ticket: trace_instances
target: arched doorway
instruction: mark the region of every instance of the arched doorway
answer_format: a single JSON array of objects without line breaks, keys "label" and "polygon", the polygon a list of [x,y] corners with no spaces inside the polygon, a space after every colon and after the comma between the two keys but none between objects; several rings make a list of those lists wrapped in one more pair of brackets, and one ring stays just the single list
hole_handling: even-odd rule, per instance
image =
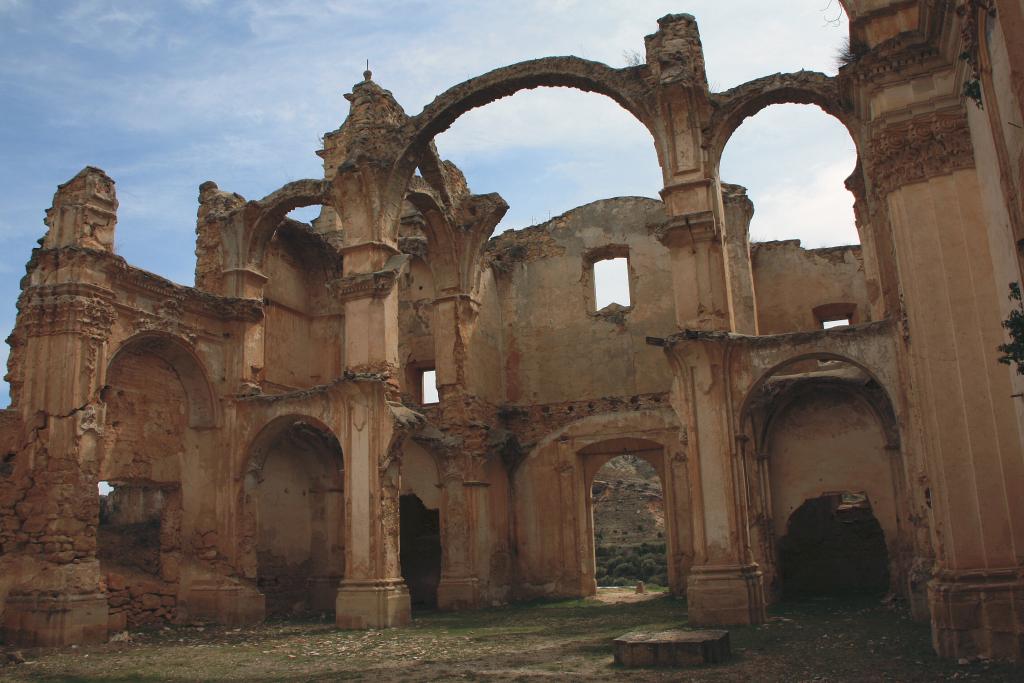
[{"label": "arched doorway", "polygon": [[666,493],[664,447],[660,443],[640,438],[611,438],[587,446],[579,451],[586,489],[584,518],[588,533],[581,539],[592,563],[584,567],[585,573],[591,573],[591,593],[601,586],[634,586],[641,581],[676,592],[682,580],[672,560],[676,552],[673,534],[675,525],[673,500]]},{"label": "arched doorway", "polygon": [[766,403],[760,409],[764,433],[756,479],[760,479],[753,512],[771,520],[770,536],[761,535],[767,588],[776,596],[829,593],[844,594],[902,589],[896,579],[906,574],[909,559],[908,542],[900,523],[900,510],[907,505],[902,485],[902,463],[893,427],[884,421],[893,416],[884,393],[866,373],[854,364],[836,360],[821,361],[808,359],[788,365],[766,381],[761,391]]},{"label": "arched doorway", "polygon": [[265,595],[267,615],[274,617],[296,616],[313,613],[333,613],[337,587],[344,572],[343,521],[343,462],[340,444],[327,428],[315,421],[299,417],[279,418],[267,426],[253,444],[245,484],[246,501],[255,520],[255,544],[258,588]]},{"label": "arched doorway", "polygon": [[401,572],[409,591],[413,610],[433,609],[438,607],[438,589],[442,572],[442,540],[440,515],[442,495],[437,464],[432,454],[423,446],[411,439],[403,443],[401,484],[399,504],[400,530],[400,556]]},{"label": "arched doorway", "polygon": [[667,538],[665,532],[665,501],[659,475],[653,466],[641,456],[626,454],[609,459],[595,474],[591,489],[595,557],[596,565],[595,577],[598,587],[634,586],[641,582],[651,589],[668,588]]}]

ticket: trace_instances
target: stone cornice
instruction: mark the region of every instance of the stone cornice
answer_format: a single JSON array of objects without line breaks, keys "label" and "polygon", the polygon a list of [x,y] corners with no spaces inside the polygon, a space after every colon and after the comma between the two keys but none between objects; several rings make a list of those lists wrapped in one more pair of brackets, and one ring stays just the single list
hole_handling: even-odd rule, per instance
[{"label": "stone cornice", "polygon": [[868,141],[868,176],[873,182],[873,191],[883,197],[906,185],[920,182],[966,168],[973,168],[975,163],[972,143],[966,117],[961,108],[956,108],[932,112],[901,121],[876,123]]},{"label": "stone cornice", "polygon": [[108,338],[116,316],[112,303],[113,293],[99,286],[83,283],[62,283],[54,285],[36,285],[25,289],[19,302],[19,313],[17,325],[28,338],[67,334],[77,334],[100,342]]}]

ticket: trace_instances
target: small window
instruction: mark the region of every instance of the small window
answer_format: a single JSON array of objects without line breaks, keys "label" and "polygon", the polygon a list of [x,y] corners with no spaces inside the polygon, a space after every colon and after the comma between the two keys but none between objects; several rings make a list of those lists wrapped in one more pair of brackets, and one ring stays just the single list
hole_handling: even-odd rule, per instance
[{"label": "small window", "polygon": [[106,481],[98,481],[98,491],[99,495],[104,496],[109,495],[113,491],[113,487]]},{"label": "small window", "polygon": [[626,307],[631,306],[629,279],[628,257],[620,257],[596,261],[593,265],[593,271],[595,294],[595,310],[600,310],[614,303]]},{"label": "small window", "polygon": [[841,318],[843,319],[827,320],[822,320],[822,328],[827,330],[828,329],[844,326],[849,326],[851,323],[848,318]]},{"label": "small window", "polygon": [[432,369],[422,371],[421,376],[420,388],[421,392],[421,404],[425,405],[430,404],[435,404],[439,402],[439,397],[436,380],[436,370]]}]

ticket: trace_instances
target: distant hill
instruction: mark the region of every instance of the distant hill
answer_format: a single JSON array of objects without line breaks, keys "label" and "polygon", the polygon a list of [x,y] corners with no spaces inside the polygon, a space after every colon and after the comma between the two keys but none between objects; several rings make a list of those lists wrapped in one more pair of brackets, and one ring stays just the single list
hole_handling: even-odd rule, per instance
[{"label": "distant hill", "polygon": [[592,489],[598,584],[603,585],[628,585],[641,580],[662,585],[666,583],[664,504],[662,487],[656,471],[648,462],[636,456],[626,455],[612,459],[597,472]]}]

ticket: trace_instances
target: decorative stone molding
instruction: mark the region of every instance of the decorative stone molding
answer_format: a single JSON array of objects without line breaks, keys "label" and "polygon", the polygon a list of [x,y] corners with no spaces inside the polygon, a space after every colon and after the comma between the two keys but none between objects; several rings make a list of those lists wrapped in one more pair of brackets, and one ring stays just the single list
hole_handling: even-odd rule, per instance
[{"label": "decorative stone molding", "polygon": [[712,241],[720,239],[720,233],[716,219],[712,211],[704,211],[675,217],[654,229],[655,237],[666,246],[692,246],[702,242]]},{"label": "decorative stone molding", "polygon": [[399,264],[394,258],[389,261],[390,268],[372,273],[364,273],[338,279],[328,284],[337,300],[343,302],[366,298],[383,298],[390,294],[395,286],[408,258],[406,255],[401,255]]},{"label": "decorative stone molding", "polygon": [[874,181],[874,191],[883,197],[906,185],[921,182],[965,168],[973,168],[975,163],[969,128],[963,112],[959,108],[951,111],[934,112],[905,121],[888,125],[874,132],[869,143],[869,175]]},{"label": "decorative stone molding", "polygon": [[49,286],[34,286],[25,290],[19,308],[19,323],[28,338],[68,334],[76,334],[98,341],[107,340],[116,317],[114,308],[111,302],[113,296],[111,292],[97,286],[79,283]]}]

